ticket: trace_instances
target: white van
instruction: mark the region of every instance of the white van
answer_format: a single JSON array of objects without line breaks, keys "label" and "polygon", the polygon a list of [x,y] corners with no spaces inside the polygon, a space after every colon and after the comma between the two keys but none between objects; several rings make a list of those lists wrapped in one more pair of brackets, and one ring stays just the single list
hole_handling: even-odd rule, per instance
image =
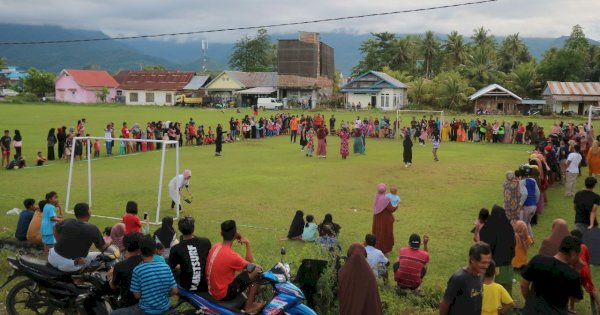
[{"label": "white van", "polygon": [[263,109],[283,109],[284,107],[283,103],[275,98],[258,98],[257,105],[258,108]]}]

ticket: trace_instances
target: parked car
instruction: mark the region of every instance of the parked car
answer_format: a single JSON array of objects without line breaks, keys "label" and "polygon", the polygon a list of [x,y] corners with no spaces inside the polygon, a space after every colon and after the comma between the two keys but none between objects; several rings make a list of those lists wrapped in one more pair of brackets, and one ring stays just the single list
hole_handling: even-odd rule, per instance
[{"label": "parked car", "polygon": [[283,103],[275,98],[258,98],[257,103],[258,108],[263,109],[283,109],[284,107]]},{"label": "parked car", "polygon": [[568,110],[570,111],[562,111],[558,114],[569,117],[575,116],[578,114],[574,111]]},{"label": "parked car", "polygon": [[0,89],[0,95],[1,97],[12,96],[17,96],[19,93],[11,89]]}]

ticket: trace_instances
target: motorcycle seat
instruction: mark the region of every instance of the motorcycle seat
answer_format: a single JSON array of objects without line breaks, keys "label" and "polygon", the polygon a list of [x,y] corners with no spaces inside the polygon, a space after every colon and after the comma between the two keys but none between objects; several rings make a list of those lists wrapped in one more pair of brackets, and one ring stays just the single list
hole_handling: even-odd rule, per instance
[{"label": "motorcycle seat", "polygon": [[58,269],[49,264],[46,260],[43,260],[32,257],[25,256],[21,256],[19,259],[22,264],[27,267],[35,270],[42,274],[51,278],[57,278],[69,274]]},{"label": "motorcycle seat", "polygon": [[245,304],[246,300],[245,296],[241,294],[237,295],[233,300],[227,301],[220,301],[215,299],[207,292],[202,292],[198,294],[204,299],[212,303],[217,304],[234,312],[238,313],[244,304]]}]

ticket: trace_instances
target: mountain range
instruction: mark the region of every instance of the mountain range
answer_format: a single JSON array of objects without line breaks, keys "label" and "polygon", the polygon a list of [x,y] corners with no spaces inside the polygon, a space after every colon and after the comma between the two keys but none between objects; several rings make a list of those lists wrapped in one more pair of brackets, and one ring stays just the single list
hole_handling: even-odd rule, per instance
[{"label": "mountain range", "polygon": [[[25,69],[32,67],[57,73],[64,68],[96,68],[115,72],[121,69],[138,69],[148,65],[161,65],[167,68],[194,71],[201,71],[203,64],[200,40],[183,42],[161,39],[130,39],[128,40],[111,40],[56,44],[16,45],[0,45],[0,56],[5,57],[10,65]],[[47,25],[41,26],[0,23],[0,42],[46,41],[100,38],[109,38],[102,31],[67,29],[58,26]],[[355,65],[361,60],[360,44],[372,36],[368,34],[326,33],[321,33],[321,41],[334,48],[336,68],[347,76]],[[226,69],[235,43],[216,43],[210,42],[207,53],[206,66],[209,71],[216,72]],[[567,36],[555,38],[524,37],[523,39],[534,57],[540,59],[544,52],[551,47],[562,47]],[[296,34],[270,34],[272,40],[297,38]],[[446,35],[438,34],[439,40],[444,40]],[[503,41],[504,37],[497,36],[497,42]],[[596,46],[600,43],[592,41]],[[470,39],[466,35],[464,40]]]}]

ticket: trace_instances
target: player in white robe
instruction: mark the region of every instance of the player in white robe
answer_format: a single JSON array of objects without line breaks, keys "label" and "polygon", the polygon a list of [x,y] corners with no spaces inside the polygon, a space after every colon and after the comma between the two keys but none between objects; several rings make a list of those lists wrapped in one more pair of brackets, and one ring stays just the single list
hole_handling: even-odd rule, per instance
[{"label": "player in white robe", "polygon": [[171,209],[174,209],[175,205],[179,203],[179,208],[181,211],[181,189],[185,187],[187,188],[189,184],[189,181],[192,175],[190,170],[186,170],[181,174],[177,175],[170,181],[168,185],[169,189],[169,194],[172,200]]}]

